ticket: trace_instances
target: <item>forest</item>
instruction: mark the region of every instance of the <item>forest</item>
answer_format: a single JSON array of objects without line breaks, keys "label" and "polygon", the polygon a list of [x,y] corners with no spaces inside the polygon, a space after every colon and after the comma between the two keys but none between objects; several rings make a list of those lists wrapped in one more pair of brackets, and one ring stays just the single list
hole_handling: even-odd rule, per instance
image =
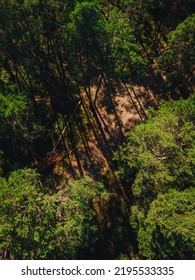
[{"label": "forest", "polygon": [[5,260],[77,260],[106,259],[115,260],[174,259],[178,260],[195,259],[195,133],[194,127],[195,113],[194,76],[195,48],[195,0],[15,0],[0,0],[0,259]]}]

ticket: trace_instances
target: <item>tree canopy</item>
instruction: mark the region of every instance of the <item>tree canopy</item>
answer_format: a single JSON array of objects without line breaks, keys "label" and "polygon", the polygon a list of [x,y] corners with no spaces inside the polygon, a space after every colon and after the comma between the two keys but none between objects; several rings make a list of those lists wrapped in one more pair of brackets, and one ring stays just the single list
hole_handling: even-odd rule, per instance
[{"label": "tree canopy", "polygon": [[[195,113],[194,86],[194,21],[193,0],[144,0],[31,0],[0,0],[0,216],[0,255],[2,259],[77,259],[87,258],[110,259],[174,258],[183,259],[195,257],[188,244],[193,244],[194,235],[190,232],[193,221],[193,196],[195,160],[194,147],[194,117]],[[179,212],[179,205],[183,200],[188,201]],[[179,218],[183,219],[183,223],[178,224]],[[158,221],[158,213],[163,214]],[[180,239],[182,246],[178,247]]]},{"label": "tree canopy", "polygon": [[126,145],[121,147],[115,156],[119,163],[119,174],[123,180],[127,183],[130,190],[130,194],[133,201],[130,213],[130,223],[137,234],[139,251],[142,256],[149,259],[184,259],[193,258],[194,246],[194,235],[192,230],[194,221],[193,215],[194,211],[194,205],[193,201],[195,181],[194,164],[195,163],[194,113],[195,105],[193,96],[186,100],[164,102],[159,110],[151,109],[147,121],[136,126],[128,135],[128,140]]},{"label": "tree canopy", "polygon": [[159,59],[161,69],[165,72],[167,82],[169,87],[172,89],[178,90],[179,94],[183,94],[185,96],[189,94],[187,88],[192,88],[194,82],[193,71],[193,63],[195,56],[194,48],[195,40],[194,31],[193,33],[195,22],[195,13],[185,19],[183,22],[178,25],[176,29],[169,34],[168,41],[168,49],[163,52]]},{"label": "tree canopy", "polygon": [[50,194],[46,193],[40,177],[33,169],[24,169],[12,172],[7,180],[1,177],[0,182],[1,187],[0,192],[0,244],[1,258],[28,259],[75,259],[79,249],[84,249],[88,246],[96,241],[96,233],[98,229],[95,216],[95,211],[92,206],[95,199],[98,195],[103,199],[107,197],[106,193],[102,184],[94,182],[92,179],[73,181],[65,187],[66,183],[62,183],[58,191],[54,194]]},{"label": "tree canopy", "polygon": [[194,218],[195,208],[194,198],[195,194],[195,188],[189,188],[182,192],[175,190],[170,190],[165,194],[161,194],[152,202],[143,226],[139,231],[138,237],[140,252],[143,256],[149,259],[185,259],[189,260],[194,258],[195,238],[194,230],[195,222]]},{"label": "tree canopy", "polygon": [[[191,185],[194,185],[194,139],[194,113],[195,105],[193,96],[187,100],[177,101],[171,101],[163,103],[159,111],[151,110],[147,121],[138,125],[135,129],[128,134],[128,141],[124,148],[123,146],[116,155],[119,160],[119,163],[121,163],[119,171],[124,178],[128,178],[129,174],[135,174],[130,179],[134,178],[132,189],[134,195],[139,199],[145,198],[147,197],[153,199],[157,194],[166,192],[170,188],[174,187],[182,190]],[[185,165],[181,164],[185,161]]]}]

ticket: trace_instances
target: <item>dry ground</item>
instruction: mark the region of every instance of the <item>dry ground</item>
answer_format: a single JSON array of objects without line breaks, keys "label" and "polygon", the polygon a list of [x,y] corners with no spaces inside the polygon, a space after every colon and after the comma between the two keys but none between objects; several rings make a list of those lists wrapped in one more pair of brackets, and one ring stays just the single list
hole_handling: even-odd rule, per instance
[{"label": "dry ground", "polygon": [[[142,86],[127,87],[120,85],[121,86],[116,85],[114,90],[110,94],[110,98],[103,86],[101,87],[96,100],[96,106],[100,114],[99,119],[107,140],[107,142],[111,147],[113,152],[119,144],[124,142],[126,133],[129,130],[137,123],[146,119],[148,106],[158,106],[158,101],[155,96],[156,96],[152,91]],[[97,177],[106,175],[110,172],[111,166],[111,160],[107,154],[106,150],[108,146],[101,147],[101,146],[97,138],[102,139],[102,136],[96,124],[93,121],[96,134],[96,137],[93,131],[89,132],[88,139],[87,148],[81,145],[76,148],[79,156],[82,169],[84,175],[92,176],[93,175]],[[63,174],[67,178],[71,177],[71,173],[69,172],[69,168],[65,168],[65,173],[62,164],[62,160],[57,162],[54,172]],[[77,162],[74,151],[71,151],[69,155],[71,160],[72,167],[79,176],[78,160]],[[91,89],[91,95],[95,94],[96,86],[92,86]],[[87,100],[85,94],[83,93],[84,100]]]}]

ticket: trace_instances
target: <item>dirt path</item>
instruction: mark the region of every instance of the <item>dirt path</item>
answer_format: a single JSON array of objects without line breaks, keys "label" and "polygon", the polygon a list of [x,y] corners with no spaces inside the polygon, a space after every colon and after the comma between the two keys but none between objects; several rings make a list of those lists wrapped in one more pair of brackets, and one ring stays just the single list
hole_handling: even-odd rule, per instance
[{"label": "dirt path", "polygon": [[[96,106],[98,114],[99,113],[98,117],[105,135],[107,142],[107,144],[100,145],[100,141],[102,136],[96,123],[93,120],[95,135],[93,131],[91,131],[88,136],[87,145],[78,145],[77,150],[79,156],[83,174],[82,175],[95,176],[93,177],[111,176],[112,160],[108,154],[108,144],[111,148],[112,152],[116,149],[118,145],[124,142],[126,133],[129,130],[137,123],[144,120],[146,118],[148,106],[157,106],[158,102],[155,97],[152,91],[140,86],[136,86],[132,87],[124,85],[115,85],[115,89],[108,94],[107,93],[105,87],[102,86],[97,97]],[[70,155],[72,166],[76,174],[80,175],[77,161],[75,157],[74,150]],[[62,163],[60,160],[56,165],[54,172],[58,173],[62,171]],[[72,176],[66,168],[65,174],[63,170],[63,177],[64,176],[68,178]],[[95,94],[96,88],[94,85],[91,89],[91,95]],[[83,96],[85,100],[85,96],[83,92]]]}]

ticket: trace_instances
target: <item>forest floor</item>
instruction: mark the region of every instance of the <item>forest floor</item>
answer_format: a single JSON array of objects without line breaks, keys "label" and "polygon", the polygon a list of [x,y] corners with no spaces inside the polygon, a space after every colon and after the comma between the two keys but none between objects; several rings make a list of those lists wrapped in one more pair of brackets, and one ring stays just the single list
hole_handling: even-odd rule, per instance
[{"label": "forest floor", "polygon": [[[70,156],[72,168],[76,174],[80,174],[82,168],[82,175],[87,176],[94,176],[94,178],[112,176],[112,159],[113,153],[119,145],[125,142],[127,132],[139,122],[144,120],[147,115],[148,106],[158,107],[158,100],[155,93],[150,89],[143,86],[139,86],[137,85],[132,87],[124,85],[119,85],[115,84],[113,88],[108,95],[103,84],[99,91],[96,102],[96,110],[98,113],[98,118],[101,124],[104,134],[104,138],[97,124],[93,121],[93,130],[90,131],[85,145],[77,145],[76,149],[77,151],[77,160],[74,151],[70,152]],[[60,170],[63,170],[61,161],[59,161],[55,167],[54,172],[59,174]],[[65,172],[63,171],[63,177],[68,178],[72,176],[67,167]],[[91,96],[95,95],[97,86],[91,86]],[[89,107],[84,91],[83,94],[83,99],[86,100],[86,105]],[[80,163],[78,166],[78,159],[79,158]]]}]

